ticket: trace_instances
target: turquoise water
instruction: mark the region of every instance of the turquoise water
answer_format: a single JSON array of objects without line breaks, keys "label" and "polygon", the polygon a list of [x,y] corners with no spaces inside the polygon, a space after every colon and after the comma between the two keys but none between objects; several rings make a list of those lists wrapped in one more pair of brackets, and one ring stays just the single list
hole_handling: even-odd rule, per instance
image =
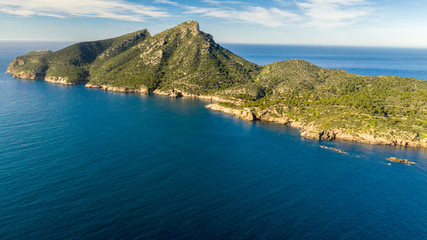
[{"label": "turquoise water", "polygon": [[[14,56],[35,48],[62,47],[61,43],[2,44],[0,56],[0,239],[295,239],[427,239],[427,150],[370,145],[340,141],[332,142],[316,141],[300,138],[298,130],[277,124],[259,122],[251,123],[220,113],[209,111],[203,107],[206,101],[106,92],[98,90],[49,84],[45,82],[14,79],[4,73],[8,63]],[[410,159],[415,165],[387,164],[386,158],[392,156]],[[347,155],[320,148],[320,146],[336,147],[350,153]],[[266,58],[264,50],[260,55]]]}]

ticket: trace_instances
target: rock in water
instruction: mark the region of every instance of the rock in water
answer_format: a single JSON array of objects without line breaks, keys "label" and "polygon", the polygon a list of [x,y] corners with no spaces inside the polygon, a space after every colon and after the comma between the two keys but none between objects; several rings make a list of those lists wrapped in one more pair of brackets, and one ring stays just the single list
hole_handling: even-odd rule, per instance
[{"label": "rock in water", "polygon": [[407,159],[401,159],[394,157],[389,157],[391,158],[387,158],[387,160],[392,162],[404,164],[415,164],[415,162],[408,161]]}]

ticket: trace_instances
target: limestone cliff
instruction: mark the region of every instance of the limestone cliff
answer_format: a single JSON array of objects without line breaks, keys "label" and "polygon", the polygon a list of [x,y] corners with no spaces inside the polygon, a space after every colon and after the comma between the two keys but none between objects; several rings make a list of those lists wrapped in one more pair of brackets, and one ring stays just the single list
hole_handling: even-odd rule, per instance
[{"label": "limestone cliff", "polygon": [[253,112],[249,109],[238,109],[228,108],[215,103],[207,105],[206,104],[206,108],[209,109],[216,111],[218,111],[233,115],[239,118],[250,121],[254,121],[257,120],[257,119]]}]

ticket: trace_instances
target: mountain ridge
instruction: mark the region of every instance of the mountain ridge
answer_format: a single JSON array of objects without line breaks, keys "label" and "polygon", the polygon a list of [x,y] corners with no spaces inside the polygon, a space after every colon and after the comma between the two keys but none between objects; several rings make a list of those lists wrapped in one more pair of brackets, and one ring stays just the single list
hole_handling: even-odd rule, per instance
[{"label": "mountain ridge", "polygon": [[305,61],[296,59],[273,63],[263,66],[252,63],[238,56],[216,43],[211,35],[200,31],[197,21],[187,21],[173,28],[164,31],[153,36],[145,29],[114,38],[98,41],[78,43],[55,52],[49,51],[34,51],[16,58],[10,63],[7,72],[18,78],[39,79],[67,85],[86,84],[86,87],[99,88],[110,91],[152,93],[174,97],[198,97],[218,102],[208,108],[229,113],[247,120],[261,120],[277,122],[290,125],[301,129],[302,136],[311,138],[332,140],[336,138],[354,141],[427,148],[427,81],[389,76],[374,77],[351,74],[343,70],[335,69],[324,69]]}]

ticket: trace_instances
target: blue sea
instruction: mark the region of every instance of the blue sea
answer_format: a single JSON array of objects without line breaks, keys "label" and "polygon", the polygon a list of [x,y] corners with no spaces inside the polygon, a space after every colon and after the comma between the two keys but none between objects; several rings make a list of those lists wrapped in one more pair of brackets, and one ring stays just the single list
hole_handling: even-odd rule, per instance
[{"label": "blue sea", "polygon": [[[9,62],[16,56],[34,49],[59,49],[67,43],[43,42],[33,43],[25,42],[15,43],[1,42],[0,47],[0,239],[269,239],[427,239],[427,150],[400,147],[371,145],[340,141],[317,141],[301,138],[297,129],[277,124],[262,122],[249,122],[203,108],[208,102],[195,99],[174,99],[161,96],[115,93],[75,86],[54,85],[43,81],[18,80],[4,73]],[[406,76],[427,80],[427,49],[405,49],[295,46],[272,46],[224,44],[227,48],[250,60],[261,64],[298,57],[327,68],[342,68],[357,74]],[[405,158],[414,161],[416,165],[388,164],[387,157]],[[348,153],[344,155],[319,146],[336,147]]]}]

